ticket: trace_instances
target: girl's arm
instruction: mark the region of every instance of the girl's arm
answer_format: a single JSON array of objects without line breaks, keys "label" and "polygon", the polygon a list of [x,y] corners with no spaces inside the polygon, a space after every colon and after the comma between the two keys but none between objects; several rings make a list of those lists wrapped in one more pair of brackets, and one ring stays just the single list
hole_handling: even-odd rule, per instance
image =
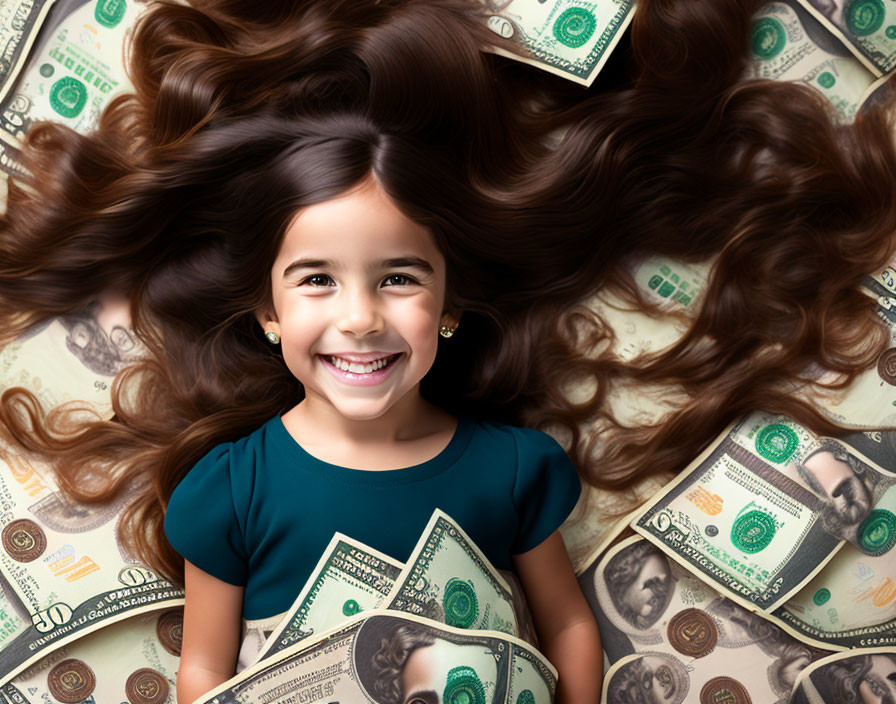
[{"label": "girl's arm", "polygon": [[185,601],[182,650],[177,677],[177,704],[191,704],[199,697],[235,675],[239,648],[244,587],[231,585],[205,572],[188,561],[185,561]]},{"label": "girl's arm", "polygon": [[577,581],[564,543],[559,531],[555,531],[550,537],[528,552],[513,556],[515,568],[522,584],[538,636],[541,650],[558,670],[557,704],[597,704],[600,699],[602,678],[603,658],[598,628],[594,617]]}]

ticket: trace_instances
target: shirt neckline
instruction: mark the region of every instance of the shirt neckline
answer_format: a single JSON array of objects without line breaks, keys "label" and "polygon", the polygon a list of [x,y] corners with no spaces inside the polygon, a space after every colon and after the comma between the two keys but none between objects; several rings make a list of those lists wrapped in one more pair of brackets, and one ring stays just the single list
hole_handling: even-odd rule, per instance
[{"label": "shirt neckline", "polygon": [[320,459],[307,452],[286,429],[279,413],[268,422],[270,433],[274,441],[287,456],[297,458],[299,467],[339,481],[356,484],[377,485],[406,483],[426,479],[440,473],[456,462],[466,449],[471,437],[474,424],[471,418],[463,414],[458,416],[458,424],[450,441],[437,455],[421,463],[408,467],[385,470],[372,470],[349,468],[333,464]]}]

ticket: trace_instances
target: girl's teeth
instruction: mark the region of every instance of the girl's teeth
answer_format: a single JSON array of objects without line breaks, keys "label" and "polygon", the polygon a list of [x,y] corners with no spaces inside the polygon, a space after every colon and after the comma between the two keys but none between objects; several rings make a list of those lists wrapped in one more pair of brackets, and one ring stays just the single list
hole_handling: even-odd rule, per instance
[{"label": "girl's teeth", "polygon": [[331,364],[344,371],[348,371],[354,373],[370,373],[385,366],[389,358],[378,360],[372,363],[364,364],[349,362],[333,356],[328,357]]}]

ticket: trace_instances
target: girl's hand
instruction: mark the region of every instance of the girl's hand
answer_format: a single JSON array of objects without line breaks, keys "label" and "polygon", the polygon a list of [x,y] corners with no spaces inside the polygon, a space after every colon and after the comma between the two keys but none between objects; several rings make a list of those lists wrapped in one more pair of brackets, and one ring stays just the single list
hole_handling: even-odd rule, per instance
[{"label": "girl's hand", "polygon": [[177,677],[177,704],[191,704],[202,695],[235,675],[239,646],[244,587],[231,585],[205,572],[188,561],[185,561],[185,600],[182,651]]},{"label": "girl's hand", "polygon": [[539,639],[540,649],[557,669],[559,674],[556,700],[558,704],[597,704],[600,699],[602,678],[603,658],[598,628],[592,612],[578,584],[560,532],[556,530],[550,537],[529,551],[513,557],[516,571],[523,587]]}]

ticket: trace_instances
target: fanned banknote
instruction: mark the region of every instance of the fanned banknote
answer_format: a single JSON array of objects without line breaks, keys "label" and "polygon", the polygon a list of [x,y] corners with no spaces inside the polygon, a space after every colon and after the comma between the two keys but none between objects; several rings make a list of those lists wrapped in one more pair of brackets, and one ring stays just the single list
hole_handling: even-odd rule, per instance
[{"label": "fanned banknote", "polygon": [[847,46],[862,63],[877,76],[891,73],[896,66],[896,5],[890,0],[798,0],[802,5]]},{"label": "fanned banknote", "polygon": [[220,704],[252,701],[270,704],[292,702],[375,702],[379,704],[414,701],[415,697],[436,697],[443,702],[550,703],[555,694],[557,672],[545,658],[524,641],[500,632],[460,629],[410,614],[386,610],[373,610],[356,614],[335,628],[289,647],[258,663],[198,699],[196,704]]},{"label": "fanned banknote", "polygon": [[183,604],[183,592],[145,567],[125,552],[118,540],[118,517],[127,497],[106,504],[90,505],[73,504],[64,497],[53,482],[51,472],[45,466],[7,455],[0,465],[0,515],[3,527],[0,537],[0,571],[12,594],[5,600],[18,616],[17,631],[6,636],[0,655],[0,683],[5,684],[15,675],[50,652],[104,626],[139,613]]},{"label": "fanned banknote", "polygon": [[835,108],[841,122],[847,123],[853,120],[876,76],[859,61],[843,43],[795,0],[766,3],[752,18],[750,46],[752,52],[743,77],[798,82],[810,86],[825,96]]},{"label": "fanned banknote", "polygon": [[495,47],[490,50],[495,53],[525,63],[584,85],[591,85],[631,21],[635,10],[634,0],[555,0],[548,2],[541,0],[482,0],[488,14],[487,26],[504,39],[516,42],[519,48],[513,52]]},{"label": "fanned banknote", "polygon": [[384,603],[387,608],[422,616],[460,628],[500,631],[515,636],[519,633],[515,616],[511,588],[460,526],[440,510],[436,508],[416,546]]},{"label": "fanned banknote", "polygon": [[789,704],[829,704],[845,702],[888,704],[896,700],[896,648],[869,648],[838,653],[817,661],[800,673],[797,685]]},{"label": "fanned banknote", "polygon": [[109,419],[113,414],[110,395],[112,381],[121,370],[146,356],[145,348],[130,328],[129,312],[126,300],[118,294],[104,293],[81,312],[49,319],[33,327],[0,350],[0,388],[22,387],[34,392],[46,410],[67,402],[80,402],[91,407],[100,418]]},{"label": "fanned banknote", "polygon": [[896,426],[896,269],[891,265],[865,278],[862,289],[878,301],[877,315],[886,327],[890,346],[880,354],[877,363],[874,367],[859,374],[849,386],[841,390],[812,389],[808,391],[809,398],[836,421],[844,426],[864,429]]},{"label": "fanned banknote", "polygon": [[702,295],[707,283],[709,263],[696,264],[673,260],[668,258],[651,256],[641,260],[634,271],[634,280],[649,301],[659,303],[673,310],[677,308],[693,309],[701,303]]},{"label": "fanned banknote", "polygon": [[[661,701],[729,701],[724,699],[703,698],[704,690],[716,697],[725,689],[749,692],[753,702],[774,702],[787,699],[800,669],[825,653],[805,645],[765,619],[724,598],[645,539],[635,535],[615,545],[580,576],[579,583],[597,619],[604,651],[610,664],[621,662],[634,653],[629,665],[609,675],[608,702],[639,702],[645,699],[626,698],[626,693],[639,682],[651,682],[648,687],[674,695]],[[717,679],[720,673],[730,673],[724,682]],[[670,674],[664,678],[658,674],[661,670]],[[656,681],[643,679],[649,673]]]},{"label": "fanned banknote", "polygon": [[398,561],[342,534],[336,532],[296,600],[287,611],[285,618],[264,644],[252,663],[257,662],[309,637],[327,631],[357,613],[378,608],[392,589],[404,565]]},{"label": "fanned banknote", "polygon": [[772,611],[792,596],[830,560],[844,541],[850,541],[868,555],[887,553],[896,540],[896,478],[846,446],[830,438],[819,438],[787,418],[756,412],[734,423],[633,521],[632,527],[725,595],[752,609]]},{"label": "fanned banknote", "polygon": [[128,702],[132,704],[175,704],[175,682],[182,642],[182,608],[168,611],[140,614],[86,636],[40,660],[0,689],[8,701],[24,704],[42,704],[46,702]]},{"label": "fanned banknote", "polygon": [[[49,120],[66,125],[80,133],[87,133],[95,127],[103,110],[115,96],[134,90],[125,72],[124,50],[125,38],[137,17],[147,6],[145,2],[134,0],[56,0],[28,56],[28,61],[0,103],[0,142],[14,149],[19,147],[24,136],[34,123],[41,120]],[[0,159],[0,168],[14,176],[22,172],[21,166],[15,163],[14,152],[7,152],[5,161],[12,162],[6,165]]]},{"label": "fanned banknote", "polygon": [[773,614],[786,630],[805,641],[827,649],[854,647],[896,646],[896,557],[891,549],[876,555],[869,555],[847,542],[818,575]]},{"label": "fanned banknote", "polygon": [[1,102],[13,84],[48,13],[56,0],[6,0],[0,4],[0,58],[0,100]]}]

